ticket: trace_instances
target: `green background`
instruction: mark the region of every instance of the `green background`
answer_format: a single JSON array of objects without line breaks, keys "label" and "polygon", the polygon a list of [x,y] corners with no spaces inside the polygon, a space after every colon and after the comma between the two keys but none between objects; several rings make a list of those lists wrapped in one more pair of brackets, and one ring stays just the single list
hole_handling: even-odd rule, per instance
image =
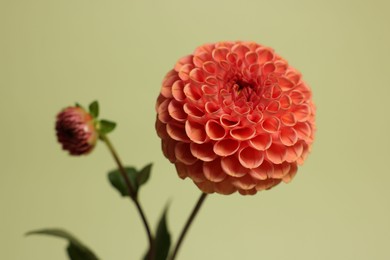
[{"label": "green background", "polygon": [[95,99],[100,100],[102,117],[116,121],[120,124],[111,137],[126,164],[141,167],[150,162],[154,162],[152,179],[141,191],[141,200],[154,227],[165,204],[170,199],[169,226],[175,241],[200,192],[189,180],[183,181],[177,177],[173,166],[163,157],[154,128],[155,115],[154,106],[164,74],[172,68],[177,59],[192,52],[199,44],[224,40],[252,40],[272,47],[303,73],[305,79],[312,88],[317,109],[317,136],[311,155],[292,183],[252,196],[209,196],[186,240],[178,259],[192,260],[205,259],[267,259],[274,260],[297,259],[377,259],[390,259],[389,150],[390,145],[389,90],[390,2],[383,0],[278,1],[146,0],[0,0],[0,249],[0,259],[67,259],[63,249],[66,243],[57,239],[40,236],[24,238],[24,232],[45,227],[62,227],[72,232],[96,251],[102,259],[140,259],[147,246],[147,241],[135,208],[109,186],[106,173],[116,167],[105,146],[101,143],[89,157],[74,158],[60,149],[53,131],[55,116],[60,109],[76,102],[86,104]]}]

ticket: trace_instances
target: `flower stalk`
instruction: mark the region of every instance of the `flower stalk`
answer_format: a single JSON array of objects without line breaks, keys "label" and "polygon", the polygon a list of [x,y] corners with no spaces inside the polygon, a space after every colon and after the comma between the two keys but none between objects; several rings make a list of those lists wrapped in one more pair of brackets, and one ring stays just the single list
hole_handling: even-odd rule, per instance
[{"label": "flower stalk", "polygon": [[127,175],[119,156],[111,142],[107,136],[108,135],[101,134],[100,137],[101,139],[107,146],[114,159],[125,182],[127,190],[131,200],[133,201],[142,220],[145,229],[147,234],[149,245],[149,260],[153,260],[155,256],[154,239],[147,219],[143,209],[139,201],[136,193]]},{"label": "flower stalk", "polygon": [[186,223],[180,235],[172,254],[170,258],[170,260],[174,260],[189,229],[196,216],[204,202],[207,196],[207,194],[206,193],[202,193],[197,202]]}]

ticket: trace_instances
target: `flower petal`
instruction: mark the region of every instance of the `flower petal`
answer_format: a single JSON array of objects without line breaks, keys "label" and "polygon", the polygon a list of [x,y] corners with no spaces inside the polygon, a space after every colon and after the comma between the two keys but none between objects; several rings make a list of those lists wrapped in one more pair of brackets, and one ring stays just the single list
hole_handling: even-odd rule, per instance
[{"label": "flower petal", "polygon": [[237,127],[235,128],[230,130],[230,135],[237,140],[241,140],[240,141],[244,140],[248,140],[250,139],[256,134],[256,130],[252,127]]},{"label": "flower petal", "polygon": [[294,129],[294,128],[289,127],[285,127],[281,129],[279,137],[281,142],[285,145],[287,146],[291,146],[295,144],[298,140],[298,137],[297,133]]},{"label": "flower petal", "polygon": [[192,154],[190,150],[190,145],[187,143],[182,143],[180,142],[175,145],[175,155],[177,159],[178,160],[184,164],[187,165],[191,165],[195,163],[198,159],[192,155]]},{"label": "flower petal", "polygon": [[221,162],[220,159],[216,159],[216,160],[209,162],[205,162],[203,165],[203,169],[204,175],[206,179],[212,182],[220,182],[226,179],[227,175],[226,174],[223,170],[221,166]]},{"label": "flower petal", "polygon": [[223,139],[226,135],[226,130],[215,120],[210,120],[206,123],[206,127],[205,127],[207,135],[210,139],[215,140],[219,140]]},{"label": "flower petal", "polygon": [[222,168],[225,172],[227,174],[233,177],[241,177],[247,174],[249,171],[242,166],[239,161],[235,156],[226,156],[228,157],[223,157],[221,160],[221,164]]},{"label": "flower petal", "polygon": [[259,151],[249,146],[240,151],[238,155],[238,158],[242,166],[246,167],[244,168],[252,169],[257,167],[260,166],[264,159],[264,153],[261,151]]},{"label": "flower petal", "polygon": [[266,158],[270,161],[275,164],[279,164],[283,162],[286,158],[286,153],[287,155],[286,149],[284,146],[276,144],[272,144],[266,151]]},{"label": "flower petal", "polygon": [[256,136],[249,140],[249,144],[253,147],[258,150],[263,151],[267,149],[271,146],[272,142],[272,140],[271,135],[267,134],[260,134]]},{"label": "flower petal", "polygon": [[215,153],[220,156],[228,156],[234,154],[239,149],[240,145],[240,141],[233,139],[224,139],[215,143],[213,149],[214,153]]},{"label": "flower petal", "polygon": [[190,140],[196,143],[200,144],[204,143],[207,139],[207,135],[205,130],[204,125],[194,122],[187,120],[185,124],[185,131]]},{"label": "flower petal", "polygon": [[190,146],[191,152],[193,156],[203,161],[211,161],[213,160],[218,156],[214,153],[213,148],[213,144],[209,142],[207,143],[199,144],[195,143],[191,143]]}]

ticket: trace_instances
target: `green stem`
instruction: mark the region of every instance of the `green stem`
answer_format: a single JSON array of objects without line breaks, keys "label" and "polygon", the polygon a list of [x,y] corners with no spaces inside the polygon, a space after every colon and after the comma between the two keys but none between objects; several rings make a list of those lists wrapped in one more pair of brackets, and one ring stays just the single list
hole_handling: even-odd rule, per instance
[{"label": "green stem", "polygon": [[200,209],[207,195],[206,193],[202,193],[197,202],[182,231],[178,240],[171,256],[170,260],[174,260],[183,241],[185,236],[187,233],[192,223]]},{"label": "green stem", "polygon": [[154,242],[153,236],[147,220],[146,216],[134,190],[128,177],[121,161],[118,155],[118,154],[110,141],[106,135],[100,135],[101,139],[104,141],[112,155],[116,163],[123,178],[124,178],[128,193],[132,201],[134,202],[140,216],[142,220],[144,227],[146,231],[149,243],[149,260],[154,260],[155,255]]}]

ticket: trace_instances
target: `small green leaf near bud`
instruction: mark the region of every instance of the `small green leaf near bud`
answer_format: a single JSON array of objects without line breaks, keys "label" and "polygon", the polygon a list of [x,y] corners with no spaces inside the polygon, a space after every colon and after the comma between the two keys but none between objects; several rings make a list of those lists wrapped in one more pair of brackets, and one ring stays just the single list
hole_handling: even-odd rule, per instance
[{"label": "small green leaf near bud", "polygon": [[99,115],[99,106],[98,101],[93,101],[89,106],[89,113],[95,118],[97,118]]},{"label": "small green leaf near bud", "polygon": [[98,124],[98,129],[99,133],[103,135],[107,134],[111,132],[115,129],[116,125],[116,123],[111,121],[105,120],[100,120]]}]

